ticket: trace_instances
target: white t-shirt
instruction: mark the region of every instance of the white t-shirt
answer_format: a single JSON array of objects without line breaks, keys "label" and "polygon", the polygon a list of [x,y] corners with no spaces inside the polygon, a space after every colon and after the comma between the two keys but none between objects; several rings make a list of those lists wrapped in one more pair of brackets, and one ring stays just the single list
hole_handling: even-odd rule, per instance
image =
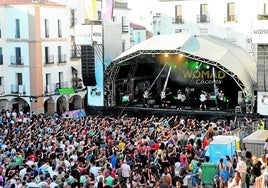
[{"label": "white t-shirt", "polygon": [[124,163],[121,165],[122,172],[122,176],[125,178],[131,177],[130,176],[130,166],[128,164]]}]

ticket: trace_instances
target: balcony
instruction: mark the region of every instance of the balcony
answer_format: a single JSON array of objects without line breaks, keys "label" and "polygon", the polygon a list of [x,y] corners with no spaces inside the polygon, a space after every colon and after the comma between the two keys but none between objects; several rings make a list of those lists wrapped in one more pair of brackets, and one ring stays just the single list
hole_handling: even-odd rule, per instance
[{"label": "balcony", "polygon": [[83,88],[83,83],[82,79],[77,77],[73,77],[72,80],[72,87],[75,88],[79,89]]},{"label": "balcony", "polygon": [[122,25],[122,33],[128,33],[129,29],[129,26],[127,25]]},{"label": "balcony", "polygon": [[81,58],[81,46],[77,45],[72,45],[71,48],[71,57],[70,58],[72,59]]},{"label": "balcony", "polygon": [[26,94],[25,89],[25,85],[11,84],[11,92],[12,94],[16,94],[21,95]]},{"label": "balcony", "polygon": [[21,56],[10,56],[10,64],[13,65],[24,65],[23,61],[23,57]]},{"label": "balcony", "polygon": [[260,20],[268,20],[268,14],[266,13],[264,14],[258,14],[258,15],[257,19]]},{"label": "balcony", "polygon": [[183,24],[184,23],[184,19],[182,19],[182,16],[176,16],[176,17],[172,19],[172,23],[175,24]]},{"label": "balcony", "polygon": [[209,23],[210,21],[210,17],[206,14],[205,14],[201,15],[203,14],[199,15],[198,13],[197,18],[197,23]]},{"label": "balcony", "polygon": [[73,28],[77,23],[77,19],[75,18],[70,18],[70,27]]},{"label": "balcony", "polygon": [[3,55],[0,55],[0,65],[3,65]]},{"label": "balcony", "polygon": [[45,56],[45,64],[47,65],[54,64],[54,55],[47,55],[49,56]]},{"label": "balcony", "polygon": [[237,16],[235,15],[227,15],[227,17],[226,17],[224,22],[237,22]]},{"label": "balcony", "polygon": [[68,62],[66,60],[66,54],[62,55],[59,55],[58,58],[58,63],[60,64]]},{"label": "balcony", "polygon": [[48,94],[53,94],[55,92],[56,88],[56,84],[48,84],[47,86],[46,84],[46,89],[45,93]]},{"label": "balcony", "polygon": [[69,88],[69,84],[66,80],[65,82],[62,82],[56,83],[56,89],[67,88]]}]

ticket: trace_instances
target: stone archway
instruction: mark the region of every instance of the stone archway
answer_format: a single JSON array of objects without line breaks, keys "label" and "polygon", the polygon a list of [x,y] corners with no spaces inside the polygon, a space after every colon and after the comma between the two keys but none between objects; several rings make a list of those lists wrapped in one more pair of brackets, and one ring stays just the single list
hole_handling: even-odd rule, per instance
[{"label": "stone archway", "polygon": [[52,114],[55,113],[55,102],[52,98],[48,98],[44,103],[44,112],[48,114]]},{"label": "stone archway", "polygon": [[30,112],[30,105],[26,102],[28,101],[26,101],[22,98],[13,98],[10,102],[10,104],[11,108],[16,110],[18,111],[22,110],[25,114],[28,112]]},{"label": "stone archway", "polygon": [[61,114],[64,113],[67,109],[67,101],[66,97],[62,96],[60,96],[57,100],[57,114]]},{"label": "stone archway", "polygon": [[82,101],[82,97],[78,95],[76,95],[72,96],[69,100],[69,111],[80,109],[84,108],[83,107]]}]

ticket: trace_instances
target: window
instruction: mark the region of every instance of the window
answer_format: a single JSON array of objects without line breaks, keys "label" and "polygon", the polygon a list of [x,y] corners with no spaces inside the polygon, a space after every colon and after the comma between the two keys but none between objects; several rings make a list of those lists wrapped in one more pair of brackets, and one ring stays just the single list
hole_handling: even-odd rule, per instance
[{"label": "window", "polygon": [[208,17],[207,4],[201,4],[200,7],[200,20],[198,20],[202,23],[204,23],[208,22]]},{"label": "window", "polygon": [[49,47],[45,47],[45,64],[50,64],[49,57]]},{"label": "window", "polygon": [[64,83],[63,80],[64,82],[63,77],[63,72],[59,72],[59,86],[60,88],[64,88]]},{"label": "window", "polygon": [[58,62],[61,63],[63,62],[62,54],[62,50],[61,46],[58,46]]},{"label": "window", "polygon": [[175,23],[183,23],[182,16],[182,6],[180,5],[176,5],[175,8]]},{"label": "window", "polygon": [[235,21],[235,3],[228,3],[227,6],[227,21],[230,22]]},{"label": "window", "polygon": [[15,19],[15,38],[20,38],[20,20],[19,19]]},{"label": "window", "polygon": [[58,20],[58,37],[61,38],[62,36],[62,25],[61,20]]},{"label": "window", "polygon": [[23,82],[22,73],[16,73],[17,83],[17,85],[23,85]]},{"label": "window", "polygon": [[49,24],[48,19],[45,19],[45,38],[49,38]]},{"label": "window", "polygon": [[126,41],[124,39],[122,42],[122,51],[124,52],[126,49]]},{"label": "window", "polygon": [[71,9],[71,27],[74,27],[75,25],[75,10],[73,9]]},{"label": "window", "polygon": [[3,65],[3,59],[2,48],[0,46],[0,65]]},{"label": "window", "polygon": [[15,50],[15,64],[18,65],[22,65],[21,49],[20,47],[16,47]]},{"label": "window", "polygon": [[53,91],[53,88],[51,82],[51,73],[46,73],[45,77],[46,81],[45,79],[46,83],[46,92],[49,93]]},{"label": "window", "polygon": [[125,17],[122,17],[122,31],[123,33],[127,33],[128,31],[128,25]]}]

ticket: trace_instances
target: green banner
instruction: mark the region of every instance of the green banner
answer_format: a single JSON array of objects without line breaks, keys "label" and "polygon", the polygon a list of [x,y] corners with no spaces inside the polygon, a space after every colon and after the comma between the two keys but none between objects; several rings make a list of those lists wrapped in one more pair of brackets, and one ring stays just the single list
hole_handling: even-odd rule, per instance
[{"label": "green banner", "polygon": [[62,88],[58,89],[60,95],[71,94],[75,93],[75,91],[73,87],[69,88]]}]

